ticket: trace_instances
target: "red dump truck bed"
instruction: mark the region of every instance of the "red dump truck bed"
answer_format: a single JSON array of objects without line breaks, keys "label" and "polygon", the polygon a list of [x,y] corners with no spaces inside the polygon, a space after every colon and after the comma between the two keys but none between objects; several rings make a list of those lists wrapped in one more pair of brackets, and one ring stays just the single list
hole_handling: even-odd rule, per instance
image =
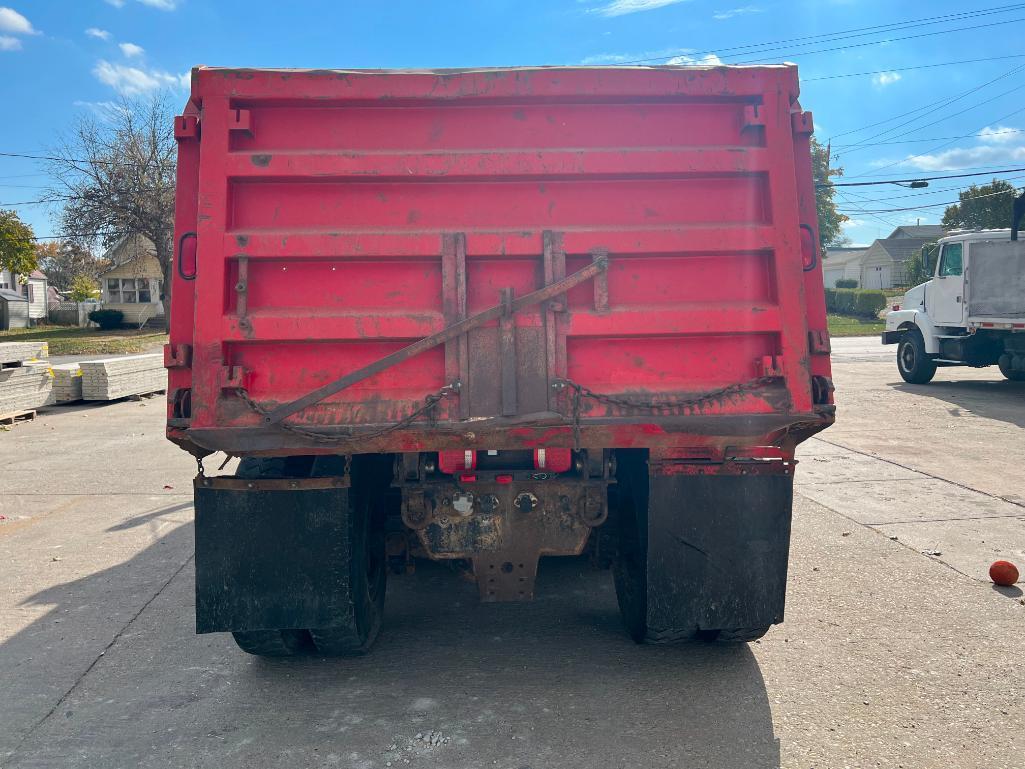
[{"label": "red dump truck bed", "polygon": [[[323,437],[362,435],[357,451],[568,446],[686,446],[771,443],[782,433],[828,422],[829,374],[822,282],[814,253],[817,227],[808,148],[812,117],[797,106],[798,80],[794,66],[753,67],[539,68],[450,71],[307,71],[198,68],[193,72],[192,100],[175,127],[181,150],[175,239],[179,251],[168,352],[171,438],[200,451],[267,452],[324,451]],[[545,296],[396,362],[285,415],[282,406],[492,307],[521,300],[596,263],[600,268],[557,296]]]},{"label": "red dump truck bed", "polygon": [[230,631],[244,651],[265,655],[366,652],[381,626],[386,573],[409,574],[422,558],[462,562],[484,601],[530,600],[541,556],[590,554],[595,564],[614,564],[617,597],[627,629],[638,642],[751,641],[783,618],[796,444],[834,420],[810,152],[811,116],[799,107],[795,67],[532,68],[429,71],[308,71],[199,68],[193,72],[192,98],[176,125],[179,159],[169,367],[168,437],[201,458],[217,450],[243,457],[232,476],[196,476],[196,586],[198,631]]}]

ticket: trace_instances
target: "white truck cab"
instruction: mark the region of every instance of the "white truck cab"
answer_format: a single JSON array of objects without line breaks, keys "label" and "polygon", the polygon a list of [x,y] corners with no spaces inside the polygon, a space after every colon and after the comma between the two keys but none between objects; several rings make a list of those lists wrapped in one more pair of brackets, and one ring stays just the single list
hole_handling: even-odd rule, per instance
[{"label": "white truck cab", "polygon": [[956,232],[939,240],[937,250],[925,252],[933,278],[911,289],[906,293],[900,309],[887,313],[883,344],[897,344],[897,363],[904,381],[923,385],[932,379],[938,366],[998,366],[1005,377],[1015,381],[1025,381],[1025,242],[1012,237],[1012,230]]}]

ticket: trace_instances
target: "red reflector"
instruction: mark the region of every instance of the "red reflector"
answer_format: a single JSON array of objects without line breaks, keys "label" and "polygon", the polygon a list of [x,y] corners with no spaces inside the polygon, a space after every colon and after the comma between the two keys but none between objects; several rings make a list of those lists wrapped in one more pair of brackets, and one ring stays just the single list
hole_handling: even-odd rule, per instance
[{"label": "red reflector", "polygon": [[513,476],[509,474],[502,474],[495,477],[496,482],[500,484],[510,484],[513,480]]},{"label": "red reflector", "polygon": [[895,303],[895,304],[892,305],[892,310],[895,311],[899,311],[900,309],[900,305]]},{"label": "red reflector", "polygon": [[1012,324],[1012,328],[1018,329],[1021,328],[1025,329],[1025,324],[1024,324],[1014,323],[1016,324]]},{"label": "red reflector", "polygon": [[568,448],[550,448],[546,449],[536,449],[534,452],[534,466],[536,470],[558,473],[568,472],[572,463],[572,450]]},{"label": "red reflector", "polygon": [[476,468],[476,452],[469,450],[464,451],[460,450],[445,450],[439,452],[439,461],[438,463],[440,471],[447,474],[454,474],[460,471],[467,470],[472,470]]},{"label": "red reflector", "polygon": [[477,479],[477,475],[472,473],[464,473],[459,475],[460,482],[475,482]]}]

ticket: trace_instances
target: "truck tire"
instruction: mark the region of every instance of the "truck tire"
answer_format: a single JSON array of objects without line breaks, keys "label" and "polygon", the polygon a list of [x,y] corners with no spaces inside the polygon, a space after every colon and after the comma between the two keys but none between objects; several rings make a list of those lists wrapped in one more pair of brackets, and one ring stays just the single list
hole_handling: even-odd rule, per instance
[{"label": "truck tire", "polygon": [[311,628],[309,632],[317,652],[332,656],[360,656],[368,653],[380,630],[383,615],[387,575],[383,506],[384,492],[363,491],[354,495],[352,514],[349,515],[349,540],[352,544],[349,560],[349,609],[345,624],[326,628]]},{"label": "truck tire", "polygon": [[1000,356],[998,363],[998,367],[1002,374],[1008,381],[1019,382],[1025,381],[1025,370],[1017,370],[1012,368],[1011,363],[1011,357],[1006,354]]},{"label": "truck tire", "polygon": [[906,382],[916,384],[925,384],[932,380],[936,371],[936,364],[928,355],[925,349],[923,336],[918,329],[913,329],[906,332],[899,343],[897,351],[897,362],[899,373]]},{"label": "truck tire", "polygon": [[239,648],[248,653],[256,656],[273,657],[287,657],[302,653],[311,649],[310,634],[304,630],[254,630],[252,631],[236,631],[231,634]]},{"label": "truck tire", "polygon": [[792,476],[648,476],[646,462],[617,455],[619,495],[619,544],[614,576],[621,617],[630,636],[638,643],[663,645],[694,641],[725,643],[751,642],[763,636],[773,623],[782,621],[788,551]]},{"label": "truck tire", "polygon": [[[349,509],[338,511],[347,518],[348,532],[346,544],[337,556],[348,562],[348,595],[341,597],[348,608],[347,616],[337,626],[305,629],[263,629],[232,632],[235,642],[242,650],[258,656],[283,657],[312,652],[333,656],[354,656],[366,654],[379,633],[383,612],[386,584],[384,525],[384,489],[373,482],[374,468],[367,472],[362,463],[356,463],[352,471],[354,485],[349,494]],[[248,457],[242,459],[236,472],[238,478],[258,478],[306,477],[337,474],[344,471],[333,463],[334,456],[322,462],[311,457]]]}]

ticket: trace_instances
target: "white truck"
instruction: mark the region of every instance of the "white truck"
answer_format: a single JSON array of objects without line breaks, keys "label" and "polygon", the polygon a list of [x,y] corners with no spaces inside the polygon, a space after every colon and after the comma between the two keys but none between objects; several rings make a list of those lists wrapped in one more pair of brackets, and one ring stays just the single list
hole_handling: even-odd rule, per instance
[{"label": "white truck", "polygon": [[897,344],[897,365],[902,378],[909,383],[923,384],[932,380],[937,367],[950,366],[984,367],[996,364],[1006,379],[1025,382],[1025,241],[1020,241],[1007,229],[955,233],[939,240],[938,249],[928,252],[927,264],[933,276],[930,280],[909,290],[900,306],[887,314],[882,344]]}]

